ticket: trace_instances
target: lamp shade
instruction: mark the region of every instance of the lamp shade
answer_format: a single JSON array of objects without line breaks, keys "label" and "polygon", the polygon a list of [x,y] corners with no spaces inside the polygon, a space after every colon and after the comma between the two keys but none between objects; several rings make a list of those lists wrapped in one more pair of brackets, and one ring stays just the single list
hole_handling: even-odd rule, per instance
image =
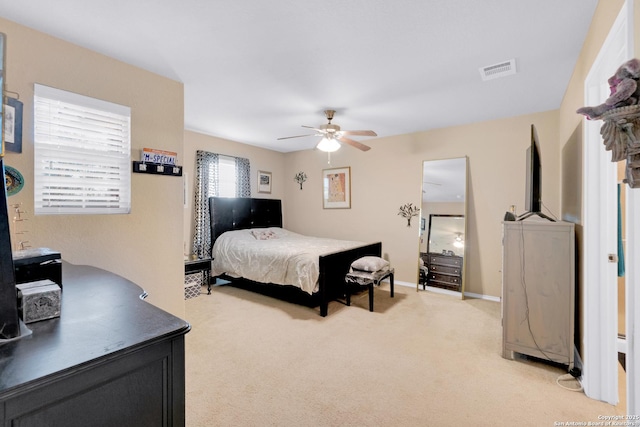
[{"label": "lamp shade", "polygon": [[332,138],[329,138],[323,137],[316,147],[318,149],[325,152],[332,152],[337,151],[340,147],[340,143],[336,140]]},{"label": "lamp shade", "polygon": [[461,236],[461,233],[456,233],[457,236],[456,237],[453,244],[455,248],[460,248],[464,247],[464,242]]}]

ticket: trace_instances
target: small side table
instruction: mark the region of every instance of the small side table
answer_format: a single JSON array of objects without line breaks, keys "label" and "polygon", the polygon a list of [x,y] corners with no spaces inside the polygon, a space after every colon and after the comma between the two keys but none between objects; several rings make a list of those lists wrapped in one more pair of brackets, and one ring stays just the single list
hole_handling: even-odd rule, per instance
[{"label": "small side table", "polygon": [[[390,278],[390,297],[394,298],[394,268],[389,268],[391,269],[373,272],[355,271],[348,273],[345,277],[345,283],[368,287],[369,295],[369,311],[374,312],[374,297],[373,299],[374,286],[378,286],[383,279]],[[351,293],[350,289],[347,289],[346,298],[346,305],[350,307],[351,299]]]},{"label": "small side table", "polygon": [[199,272],[203,274],[203,281],[202,283],[207,285],[207,294],[211,295],[211,290],[210,274],[212,258],[206,258],[202,259],[191,260],[185,261],[185,275],[192,274]]}]

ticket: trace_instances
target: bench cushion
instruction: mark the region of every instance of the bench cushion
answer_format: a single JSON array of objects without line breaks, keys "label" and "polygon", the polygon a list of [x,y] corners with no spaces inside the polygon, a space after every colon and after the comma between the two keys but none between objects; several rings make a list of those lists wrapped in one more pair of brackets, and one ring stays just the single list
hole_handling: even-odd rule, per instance
[{"label": "bench cushion", "polygon": [[380,257],[372,256],[365,256],[354,261],[351,265],[352,271],[356,270],[360,271],[371,272],[375,272],[380,270],[384,270],[389,268],[389,262],[384,259]]},{"label": "bench cushion", "polygon": [[362,286],[366,286],[370,284],[374,284],[378,285],[380,281],[393,274],[394,270],[386,268],[388,269],[379,270],[375,272],[368,272],[356,270],[349,272],[345,277],[346,283],[353,283],[358,284]]}]

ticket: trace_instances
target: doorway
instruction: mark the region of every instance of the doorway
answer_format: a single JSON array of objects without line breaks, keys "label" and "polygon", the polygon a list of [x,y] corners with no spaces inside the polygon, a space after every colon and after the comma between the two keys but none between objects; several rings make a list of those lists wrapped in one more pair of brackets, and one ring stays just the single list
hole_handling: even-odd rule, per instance
[{"label": "doorway", "polygon": [[[636,335],[634,313],[636,295],[633,290],[636,279],[633,265],[637,255],[633,237],[639,222],[634,214],[640,197],[625,184],[620,190],[625,207],[620,209],[623,228],[621,238],[628,244],[619,251],[618,226],[618,173],[616,164],[611,163],[611,154],[603,149],[600,132],[601,122],[584,120],[583,215],[584,234],[583,279],[583,313],[584,334],[583,345],[583,369],[582,382],[587,396],[613,404],[617,404],[622,394],[618,392],[618,352],[626,353],[625,361],[626,373],[621,376],[622,381],[626,381],[626,413],[636,413],[639,408],[635,391],[638,380],[635,368],[637,356],[632,344]],[[633,1],[628,0],[622,8],[585,82],[585,105],[598,105],[610,95],[607,80],[623,62],[632,57],[633,15]],[[625,261],[624,282],[621,287],[625,297],[618,299],[618,263],[614,261],[617,254]],[[619,322],[618,306],[622,309],[624,322]],[[625,341],[617,338],[622,327],[624,331]]]}]

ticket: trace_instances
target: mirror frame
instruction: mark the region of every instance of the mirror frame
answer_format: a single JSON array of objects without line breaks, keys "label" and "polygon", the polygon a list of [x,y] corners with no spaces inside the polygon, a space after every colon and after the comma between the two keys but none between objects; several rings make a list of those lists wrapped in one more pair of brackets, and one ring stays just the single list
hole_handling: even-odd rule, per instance
[{"label": "mirror frame", "polygon": [[[425,213],[423,208],[424,180],[424,171],[426,162],[436,161],[457,160],[464,159],[464,205],[462,214],[451,214],[451,216],[464,216],[464,241],[463,262],[461,274],[461,282],[460,293],[461,299],[465,299],[466,283],[466,274],[468,258],[468,236],[469,218],[468,214],[469,204],[469,161],[468,156],[464,156],[438,159],[423,160],[422,164],[421,175],[422,181],[421,186],[421,210],[420,214],[421,224],[426,220]],[[419,229],[418,254],[418,261],[419,261],[422,253],[421,250],[420,237],[423,237],[423,230]],[[418,262],[418,276],[416,283],[416,290],[420,291],[420,263]],[[441,289],[446,292],[456,294],[459,292]],[[428,254],[428,242],[427,241],[426,250]],[[431,289],[440,289],[438,288],[428,287]],[[427,231],[427,238],[430,236]]]}]

